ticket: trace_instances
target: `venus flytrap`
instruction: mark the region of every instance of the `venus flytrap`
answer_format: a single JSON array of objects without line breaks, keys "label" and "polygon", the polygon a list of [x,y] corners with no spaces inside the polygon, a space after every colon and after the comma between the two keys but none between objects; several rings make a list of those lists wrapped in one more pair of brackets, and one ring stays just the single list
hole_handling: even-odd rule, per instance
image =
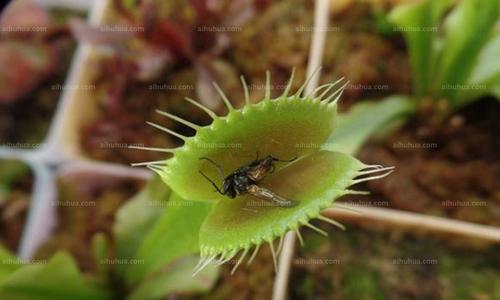
[{"label": "venus flytrap", "polygon": [[[249,254],[251,262],[262,244],[269,243],[276,268],[276,258],[281,249],[281,245],[285,232],[294,231],[301,238],[299,228],[305,226],[322,234],[327,233],[309,223],[313,219],[318,219],[342,228],[340,223],[320,215],[321,210],[332,206],[335,199],[347,194],[360,194],[348,188],[353,184],[384,177],[391,173],[393,168],[364,164],[348,154],[329,151],[327,142],[335,126],[337,111],[337,103],[347,83],[341,84],[342,80],[320,86],[309,95],[302,96],[307,80],[294,94],[290,94],[294,71],[282,96],[270,98],[270,76],[268,71],[265,98],[256,104],[250,104],[248,89],[242,77],[242,81],[245,97],[245,106],[236,109],[217,85],[215,86],[228,110],[227,116],[217,116],[214,112],[191,99],[185,99],[203,110],[214,119],[210,125],[202,127],[167,113],[160,113],[197,131],[193,137],[185,137],[169,129],[155,124],[151,125],[184,141],[184,146],[173,149],[160,149],[152,147],[136,147],[132,148],[170,153],[170,158],[161,161],[132,164],[136,166],[146,166],[158,174],[174,193],[185,199],[213,203],[213,207],[203,221],[199,234],[200,262],[194,271],[195,275],[210,264],[222,264],[241,254],[233,269],[233,273]],[[217,192],[207,177],[220,187],[225,176],[259,157],[269,155],[286,160],[297,157],[293,162],[276,164],[274,173],[270,174],[259,184],[282,197],[300,202],[296,207],[278,207],[249,194],[242,194],[232,200]],[[207,160],[199,159],[206,157],[221,166],[222,172]],[[201,173],[207,174],[205,179]]]}]

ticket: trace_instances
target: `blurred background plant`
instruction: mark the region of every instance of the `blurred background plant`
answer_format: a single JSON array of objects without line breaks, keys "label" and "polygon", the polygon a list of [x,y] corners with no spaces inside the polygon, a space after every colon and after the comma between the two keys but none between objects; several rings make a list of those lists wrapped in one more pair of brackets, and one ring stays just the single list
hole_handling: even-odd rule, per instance
[{"label": "blurred background plant", "polygon": [[[144,120],[153,121],[189,136],[194,132],[153,113],[157,108],[205,126],[211,119],[182,99],[188,95],[221,114],[226,113],[210,83],[217,80],[237,106],[244,104],[238,78],[241,73],[248,79],[253,103],[264,96],[265,69],[273,73],[272,96],[280,95],[292,67],[297,66],[297,84],[304,81],[313,19],[313,1],[165,1],[113,1],[101,28],[75,19],[69,22],[66,12],[44,11],[29,1],[14,1],[2,14],[1,27],[32,26],[44,29],[39,32],[2,31],[0,41],[0,61],[4,67],[0,72],[0,142],[5,143],[40,143],[54,112],[61,89],[52,86],[63,85],[73,46],[70,31],[79,42],[92,45],[96,53],[88,67],[97,75],[88,83],[96,88],[86,92],[90,101],[94,98],[100,113],[79,127],[78,139],[88,158],[117,163],[163,159],[165,155],[115,147],[103,147],[102,144],[175,146],[181,143],[144,126]],[[365,162],[397,166],[393,177],[360,186],[373,193],[366,200],[351,195],[341,200],[350,203],[380,203],[391,208],[498,226],[500,171],[498,156],[500,69],[498,2],[493,0],[430,1],[333,1],[331,7],[321,83],[344,76],[351,81],[344,94],[338,126],[328,141],[328,149],[358,155]],[[262,249],[252,265],[230,276],[233,265],[207,268],[194,279],[190,277],[197,260],[199,227],[211,207],[179,199],[156,177],[145,184],[134,179],[121,180],[89,175],[59,180],[60,202],[82,201],[91,207],[57,205],[59,223],[52,237],[40,248],[34,260],[24,261],[14,255],[31,203],[28,199],[34,177],[24,163],[7,161],[1,165],[0,205],[1,229],[0,299],[161,299],[171,295],[193,299],[269,298],[272,290],[272,257],[268,249]],[[497,249],[481,241],[429,236],[419,232],[408,233],[398,227],[382,228],[360,225],[331,237],[332,242],[305,233],[306,247],[299,250],[306,263],[293,262],[290,297],[362,299],[397,295],[401,298],[500,299]],[[394,257],[430,257],[438,260],[437,265],[407,266],[391,263]],[[343,260],[338,266],[306,262],[317,257]],[[444,205],[446,201],[484,205]],[[351,255],[361,248],[363,254]],[[112,26],[125,26],[126,31]]]},{"label": "blurred background plant", "polygon": [[[392,96],[384,100],[364,101],[355,105],[345,114],[340,116],[340,126],[331,137],[331,150],[347,152],[361,150],[360,158],[368,162],[396,166],[397,176],[370,183],[366,186],[373,194],[372,200],[384,198],[390,207],[498,226],[498,196],[497,191],[499,167],[495,162],[498,149],[496,130],[499,125],[496,115],[500,111],[498,89],[500,85],[500,67],[498,42],[500,37],[498,29],[498,3],[494,1],[482,1],[467,0],[454,3],[447,1],[421,1],[397,6],[385,15],[379,14],[378,19],[384,26],[384,31],[393,35],[401,32],[406,40],[413,81],[412,94]],[[363,141],[371,136],[371,142],[360,150]],[[465,206],[452,203],[484,203],[480,205]],[[350,197],[346,201],[361,202],[367,200]],[[470,19],[481,19],[481,22],[471,22]]]},{"label": "blurred background plant", "polygon": [[25,148],[35,148],[43,139],[48,129],[59,98],[75,45],[66,22],[71,16],[82,15],[65,9],[59,9],[45,10],[33,1],[23,0],[13,2],[2,11],[0,22],[1,29],[0,36],[0,63],[3,67],[0,71],[0,139],[2,143],[25,144]]}]

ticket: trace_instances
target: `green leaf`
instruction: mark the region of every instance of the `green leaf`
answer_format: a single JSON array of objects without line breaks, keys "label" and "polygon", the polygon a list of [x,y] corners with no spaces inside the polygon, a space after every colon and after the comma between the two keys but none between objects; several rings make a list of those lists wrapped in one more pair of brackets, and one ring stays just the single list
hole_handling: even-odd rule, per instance
[{"label": "green leaf", "polygon": [[333,201],[346,193],[348,188],[366,165],[349,155],[337,152],[319,151],[302,158],[268,176],[262,186],[285,198],[295,200],[299,202],[298,206],[282,208],[248,194],[241,195],[236,199],[223,199],[218,202],[203,224],[200,233],[200,239],[201,253],[203,257],[209,257],[221,254],[229,257],[239,250],[247,250],[253,246],[272,241],[277,237],[284,235],[287,231],[296,229],[310,220],[319,216],[321,210],[331,206]]},{"label": "green leaf", "polygon": [[405,96],[392,96],[383,100],[375,101],[368,101],[360,102],[354,105],[349,112],[338,115],[338,125],[323,147],[324,150],[335,151],[350,154],[356,153],[366,140],[372,136],[376,132],[384,131],[395,121],[399,120],[409,114],[414,112],[415,106],[412,100]]},{"label": "green leaf", "polygon": [[389,20],[397,26],[393,30],[401,31],[405,37],[409,50],[410,61],[412,69],[412,74],[414,90],[415,95],[420,98],[430,91],[431,84],[433,80],[432,74],[435,74],[438,51],[438,26],[442,15],[450,2],[449,0],[425,0],[414,3],[410,3],[397,6],[389,13]]},{"label": "green leaf", "polygon": [[[117,244],[118,258],[132,260],[139,264],[133,265],[121,264],[117,266],[118,272],[132,282],[138,281],[136,289],[132,292],[131,299],[159,299],[155,295],[192,290],[202,290],[213,276],[215,266],[209,270],[200,278],[191,278],[191,273],[194,266],[191,259],[183,263],[188,258],[181,258],[180,262],[175,261],[170,264],[177,266],[173,271],[167,267],[168,272],[160,271],[154,271],[167,265],[175,258],[198,251],[198,233],[200,224],[196,227],[196,223],[201,224],[207,213],[202,213],[208,205],[183,200],[172,194],[168,186],[156,175],[138,194],[119,210],[114,227],[114,233]],[[181,274],[189,266],[189,279]],[[182,276],[184,279],[180,282],[174,281]],[[157,257],[155,253],[161,253]]]},{"label": "green leaf", "polygon": [[13,254],[5,248],[0,243],[0,283],[12,273],[18,269],[19,269],[21,265],[19,259]]},{"label": "green leaf", "polygon": [[376,28],[378,33],[384,36],[389,36],[394,34],[393,25],[389,22],[388,17],[388,13],[382,9],[377,7],[378,8],[374,8],[373,15],[375,27]]},{"label": "green leaf", "polygon": [[201,293],[210,290],[215,283],[218,276],[218,269],[216,265],[211,265],[206,268],[195,277],[191,275],[198,262],[198,257],[192,256],[188,256],[176,260],[168,265],[168,266],[152,276],[148,276],[137,288],[133,290],[127,300],[144,300],[163,299],[166,295],[176,293],[190,293],[188,294]]},{"label": "green leaf", "polygon": [[226,173],[236,169],[256,159],[257,155],[271,155],[283,159],[290,159],[297,156],[307,155],[318,150],[328,137],[334,128],[337,108],[336,103],[329,103],[318,98],[302,98],[298,96],[282,97],[274,99],[265,99],[258,103],[245,106],[241,109],[230,111],[227,116],[215,118],[212,124],[198,129],[195,136],[188,138],[182,147],[175,149],[174,154],[159,173],[168,185],[183,198],[198,201],[213,202],[225,198],[216,192],[211,184],[201,175],[200,171],[220,183],[220,177],[214,165],[199,158],[206,157],[218,163]]},{"label": "green leaf", "polygon": [[0,299],[17,300],[65,300],[69,299],[76,300],[90,300],[111,299],[110,294],[97,286],[85,280],[81,275],[73,259],[68,254],[60,253],[54,256],[47,264],[31,265],[27,265],[20,268],[0,283]]},{"label": "green leaf", "polygon": [[485,95],[492,95],[500,99],[500,28],[497,28],[493,38],[485,45],[479,56],[478,61],[466,85],[470,89],[462,90],[456,105],[462,105],[467,102]]},{"label": "green leaf", "polygon": [[[477,62],[480,51],[491,36],[492,29],[498,19],[498,0],[462,0],[446,19],[445,24],[445,30],[446,38],[443,47],[440,69],[441,73],[440,80],[438,80],[443,96],[451,100],[455,100],[459,92],[463,88],[455,87],[465,83],[470,75],[474,66]],[[495,60],[499,60],[497,56]]]},{"label": "green leaf", "polygon": [[109,245],[106,235],[103,233],[96,233],[92,238],[92,250],[94,258],[97,263],[98,269],[99,269],[99,273],[104,277],[108,270],[107,265],[103,264],[102,262],[106,259],[108,255]]},{"label": "green leaf", "polygon": [[114,236],[117,246],[117,257],[121,259],[127,259],[132,258],[142,243],[147,233],[162,214],[163,210],[161,208],[167,201],[170,194],[170,190],[166,184],[156,175],[143,189],[123,206],[116,214],[116,220],[113,228]]},{"label": "green leaf", "polygon": [[129,266],[126,272],[126,278],[129,283],[134,283],[139,281],[152,272],[156,271],[167,264],[180,257],[200,251],[199,250],[199,231],[202,223],[208,213],[212,207],[212,204],[203,202],[187,201],[172,193],[161,216],[152,229],[148,232],[134,257],[140,263],[134,264]]},{"label": "green leaf", "polygon": [[22,162],[17,160],[0,160],[0,168],[2,171],[0,175],[0,185],[9,186],[14,182],[20,178],[29,174],[30,170],[29,166]]}]

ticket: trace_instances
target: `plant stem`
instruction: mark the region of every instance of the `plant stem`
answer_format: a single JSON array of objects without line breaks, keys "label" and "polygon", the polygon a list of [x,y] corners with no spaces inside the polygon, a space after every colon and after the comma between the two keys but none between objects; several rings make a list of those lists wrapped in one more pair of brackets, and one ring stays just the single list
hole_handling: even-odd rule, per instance
[{"label": "plant stem", "polygon": [[[336,220],[365,221],[373,221],[382,222],[393,225],[421,229],[425,229],[431,231],[483,239],[494,242],[500,242],[500,228],[457,220],[452,220],[447,218],[425,215],[409,212],[401,211],[393,209],[370,207],[362,207],[354,205],[342,204],[335,204],[335,206],[342,209],[330,208],[323,211],[322,214]],[[348,210],[353,210],[360,213],[354,213]]]}]

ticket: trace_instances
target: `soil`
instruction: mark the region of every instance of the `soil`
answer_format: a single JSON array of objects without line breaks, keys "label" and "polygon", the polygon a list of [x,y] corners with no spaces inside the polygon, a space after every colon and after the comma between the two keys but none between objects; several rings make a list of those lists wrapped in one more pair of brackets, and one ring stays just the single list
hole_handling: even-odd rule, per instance
[{"label": "soil", "polygon": [[[500,298],[499,282],[500,276],[500,258],[498,245],[490,244],[480,240],[465,240],[460,237],[440,236],[424,231],[414,231],[410,232],[377,224],[348,224],[345,232],[333,229],[327,224],[319,223],[315,221],[314,225],[330,233],[328,239],[308,229],[301,229],[304,240],[304,246],[296,245],[296,254],[293,261],[289,286],[289,299],[353,299],[387,299],[391,300],[404,299],[478,299],[491,300]],[[243,300],[271,298],[275,276],[270,250],[266,247],[262,247],[252,264],[247,267],[244,262],[233,275],[230,274],[233,264],[229,263],[221,267],[221,276],[212,290],[203,295],[194,296],[184,295],[171,295],[168,299],[232,299]]]},{"label": "soil", "polygon": [[58,224],[53,235],[46,243],[41,246],[36,255],[37,259],[48,259],[55,253],[59,251],[67,251],[74,257],[82,271],[92,273],[97,272],[97,263],[94,259],[91,247],[92,238],[98,233],[103,233],[111,242],[115,213],[122,205],[143,187],[143,182],[138,180],[113,178],[108,176],[92,174],[76,174],[59,179],[59,199],[57,205]]},{"label": "soil", "polygon": [[269,247],[265,246],[260,249],[254,260],[250,265],[246,265],[246,260],[241,264],[235,273],[231,276],[231,271],[234,266],[235,260],[227,263],[221,267],[219,279],[213,289],[206,294],[194,296],[184,295],[171,295],[169,299],[188,299],[207,300],[211,299],[218,300],[230,299],[239,300],[262,299],[271,299],[275,275],[273,264],[272,255]]},{"label": "soil", "polygon": [[1,172],[0,177],[0,244],[5,245],[10,251],[16,252],[19,246],[28,211],[33,183],[33,175],[30,168],[22,162],[7,160],[1,160],[0,167]]},{"label": "soil", "polygon": [[[140,82],[127,79],[127,83],[117,99],[110,100],[109,89],[114,88],[115,83],[108,82],[102,78],[96,80],[98,102],[101,115],[91,123],[82,127],[81,145],[88,156],[97,160],[126,163],[165,159],[165,153],[135,150],[126,148],[130,145],[143,146],[151,146],[163,148],[173,148],[180,145],[182,141],[146,124],[146,120],[171,129],[184,135],[189,136],[195,134],[191,129],[156,113],[156,109],[172,113],[198,124],[207,124],[209,120],[207,115],[186,101],[181,100],[185,97],[195,97],[193,89],[196,79],[193,69],[183,68],[169,74],[163,74],[164,82],[155,81],[145,82]],[[119,67],[115,65],[121,63],[113,61],[109,58],[103,58],[96,63],[96,67],[100,66],[105,74]],[[167,89],[157,90],[151,88],[156,85],[161,87],[167,84],[171,86],[185,86],[186,90]]]},{"label": "soil", "polygon": [[[297,65],[297,86],[303,81],[308,43],[303,43],[304,39],[297,41],[293,39],[287,39],[295,48],[294,53],[301,56],[292,62],[272,64],[274,57],[262,55],[262,64],[257,63],[253,52],[257,48],[255,42],[260,41],[269,46],[263,39],[276,39],[277,31],[272,34],[267,30],[254,30],[273,22],[281,28],[295,28],[293,22],[297,23],[306,11],[310,19],[312,11],[307,5],[301,4],[302,8],[290,5],[298,1],[281,1],[275,9],[273,4],[262,10],[262,14],[248,21],[243,32],[227,33],[231,45],[222,53],[215,55],[199,50],[192,60],[180,59],[174,60],[155,78],[148,80],[140,80],[132,77],[136,69],[124,56],[117,55],[105,57],[96,63],[95,67],[99,69],[102,75],[95,79],[97,90],[95,95],[99,104],[100,116],[90,124],[83,124],[82,129],[81,145],[88,156],[94,159],[114,162],[125,163],[165,159],[166,154],[127,149],[128,145],[150,146],[168,148],[176,147],[182,144],[180,140],[165,133],[146,125],[144,121],[150,121],[161,125],[187,136],[195,134],[192,130],[155,113],[156,109],[167,111],[200,125],[208,125],[211,120],[203,111],[182,99],[188,96],[203,103],[198,96],[200,74],[196,69],[196,64],[203,63],[214,73],[212,80],[217,81],[235,107],[243,106],[244,97],[239,78],[240,73],[245,75],[253,101],[261,99],[264,93],[265,70],[260,67],[263,63],[272,72],[272,95],[277,96],[283,89],[293,65]],[[227,111],[219,97],[215,95],[206,105],[223,116]],[[177,9],[171,19],[179,18]],[[209,45],[195,45],[203,50]],[[112,145],[107,148],[102,145]],[[275,50],[269,49],[270,54]],[[278,17],[277,21],[271,17]]]},{"label": "soil", "polygon": [[[95,95],[101,115],[91,123],[82,125],[81,145],[87,155],[94,159],[127,164],[131,162],[151,161],[165,159],[165,154],[128,149],[127,145],[151,146],[167,148],[179,146],[181,141],[145,124],[145,120],[157,123],[187,136],[194,134],[192,130],[155,113],[156,108],[180,116],[196,124],[205,125],[212,121],[205,113],[183,100],[184,96],[198,99],[199,75],[192,61],[184,59],[175,60],[154,79],[139,80],[132,77],[137,68],[123,56],[115,55],[98,59],[94,66],[101,75],[95,79],[96,90]],[[205,52],[197,52],[195,61],[207,63],[215,71],[215,79],[237,108],[243,104],[243,94],[238,75],[244,75],[248,83],[252,103],[264,98],[265,70],[271,71],[271,96],[279,96],[285,87],[292,68],[297,67],[293,89],[297,89],[304,81],[311,35],[311,27],[307,25],[313,23],[313,3],[309,1],[286,0],[288,1],[265,2],[259,9],[258,14],[242,26],[242,30],[228,33],[229,46],[219,54],[210,56]],[[376,18],[368,4],[357,3],[345,13],[332,17],[332,23],[328,35],[324,61],[324,68],[321,81],[325,83],[344,76],[350,79],[350,84],[346,89],[342,103],[342,110],[361,97],[381,97],[392,93],[409,93],[410,83],[406,52],[400,35],[380,35],[375,26]],[[203,103],[222,115],[227,111],[216,95],[211,103]],[[203,49],[208,45],[196,45]]]},{"label": "soil", "polygon": [[53,87],[63,87],[71,56],[74,46],[64,51],[63,63],[58,65],[58,69],[54,75],[31,93],[22,99],[10,104],[2,104],[0,107],[0,140],[4,146],[21,149],[27,149],[38,148],[46,135],[51,123],[52,117],[55,111],[60,98],[61,90]]},{"label": "soil", "polygon": [[[376,10],[368,3],[355,2],[350,4],[349,8],[342,12],[331,16],[329,25],[329,29],[325,46],[325,54],[323,59],[322,82],[328,83],[342,77],[349,81],[339,102],[340,111],[346,110],[357,101],[371,99],[376,99],[395,94],[411,94],[411,77],[406,46],[402,35],[383,26],[388,26],[384,21],[382,8]],[[385,11],[389,10],[388,6]]]},{"label": "soil", "polygon": [[369,203],[398,209],[447,217],[496,226],[500,226],[500,161],[497,156],[500,151],[500,103],[495,99],[485,98],[463,108],[452,115],[436,123],[423,116],[430,115],[425,111],[405,126],[382,141],[373,141],[361,150],[359,157],[362,161],[396,167],[395,172],[386,178],[370,182],[362,187],[372,192],[371,196],[344,197],[340,201]]},{"label": "soil", "polygon": [[351,299],[386,299],[390,300],[403,299],[483,299],[488,300],[499,299],[500,258],[498,245],[485,244],[460,238],[446,239],[436,237],[423,232],[404,232],[397,229],[389,229],[376,224],[365,224],[360,226],[349,225],[347,231],[343,232],[330,230],[325,226],[331,233],[329,239],[310,231],[304,230],[305,246],[300,248],[292,266],[290,286],[290,299]]},{"label": "soil", "polygon": [[[66,79],[66,75],[70,66],[72,55],[76,47],[76,43],[68,37],[65,37],[53,42],[53,46],[58,54],[58,60],[47,79],[26,96],[11,103],[0,104],[0,143],[4,146],[20,149],[29,149],[38,148],[45,137],[48,131],[52,118],[57,106]],[[54,10],[50,12],[53,24],[57,25],[61,25],[65,23],[70,16],[81,16],[81,14],[66,10]]]}]

